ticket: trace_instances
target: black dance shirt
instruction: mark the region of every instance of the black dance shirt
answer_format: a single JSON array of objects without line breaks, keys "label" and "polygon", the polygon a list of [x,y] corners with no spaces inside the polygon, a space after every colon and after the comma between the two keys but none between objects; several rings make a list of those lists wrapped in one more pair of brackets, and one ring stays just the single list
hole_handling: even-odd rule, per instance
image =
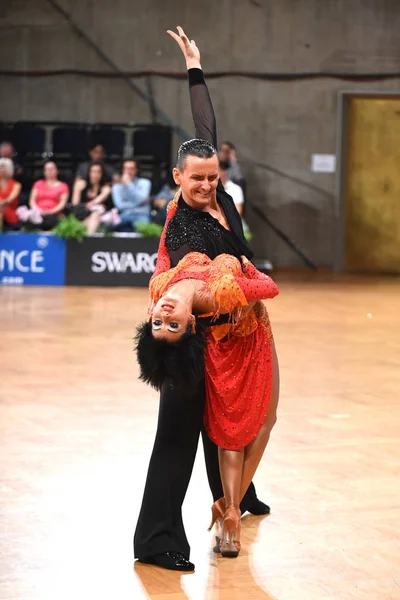
[{"label": "black dance shirt", "polygon": [[[172,268],[189,252],[201,252],[213,259],[217,256],[224,253],[230,254],[238,258],[243,255],[250,259],[253,257],[253,253],[244,235],[241,219],[232,198],[225,190],[221,182],[219,180],[216,192],[217,201],[220,205],[228,222],[230,230],[225,229],[210,213],[192,208],[180,197],[176,214],[168,224],[166,235],[166,245],[171,261]],[[198,69],[189,69],[188,73],[191,105],[195,126],[196,138],[205,139],[217,147],[216,122],[213,108],[202,70]]]}]

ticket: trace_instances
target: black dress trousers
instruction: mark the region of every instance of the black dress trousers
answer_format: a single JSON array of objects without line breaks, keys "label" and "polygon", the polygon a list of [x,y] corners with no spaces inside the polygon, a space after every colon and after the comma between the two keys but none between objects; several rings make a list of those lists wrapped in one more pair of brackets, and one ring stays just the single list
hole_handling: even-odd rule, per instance
[{"label": "black dress trousers", "polygon": [[[218,448],[209,438],[203,426],[203,421],[205,398],[205,387],[203,382],[193,395],[187,396],[178,393],[166,383],[161,389],[158,425],[153,450],[150,461],[140,513],[134,537],[134,554],[136,558],[143,559],[168,551],[180,552],[189,560],[190,548],[185,532],[182,517],[182,506],[193,469],[200,433],[202,434],[207,474],[212,495],[215,501],[223,495],[218,462]],[[255,498],[255,490],[252,483],[242,502],[242,511],[247,501]]]}]

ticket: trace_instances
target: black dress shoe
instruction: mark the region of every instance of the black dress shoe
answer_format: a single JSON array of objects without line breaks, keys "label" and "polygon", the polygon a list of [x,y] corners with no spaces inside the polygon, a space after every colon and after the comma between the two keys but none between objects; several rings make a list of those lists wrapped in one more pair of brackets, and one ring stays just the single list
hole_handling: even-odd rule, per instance
[{"label": "black dress shoe", "polygon": [[166,569],[179,571],[192,572],[195,570],[195,565],[185,558],[184,555],[178,552],[168,551],[163,553],[154,555],[150,557],[143,559],[138,559],[142,562],[155,565]]},{"label": "black dress shoe", "polygon": [[261,515],[270,514],[270,507],[261,501],[257,497],[248,502],[242,503],[240,507],[243,515],[247,511],[254,515]]}]

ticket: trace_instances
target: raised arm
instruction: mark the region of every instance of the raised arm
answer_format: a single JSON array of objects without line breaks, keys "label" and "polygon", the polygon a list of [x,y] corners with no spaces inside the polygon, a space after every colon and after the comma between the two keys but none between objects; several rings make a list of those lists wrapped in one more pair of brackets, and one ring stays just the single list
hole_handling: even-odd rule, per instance
[{"label": "raised arm", "polygon": [[200,61],[200,53],[194,40],[189,41],[182,28],[178,26],[177,28],[179,35],[169,30],[168,33],[173,37],[180,47],[185,58],[188,72],[188,78],[192,113],[195,127],[195,134],[196,138],[204,139],[210,142],[217,148],[216,120],[210,96],[204,77]]}]

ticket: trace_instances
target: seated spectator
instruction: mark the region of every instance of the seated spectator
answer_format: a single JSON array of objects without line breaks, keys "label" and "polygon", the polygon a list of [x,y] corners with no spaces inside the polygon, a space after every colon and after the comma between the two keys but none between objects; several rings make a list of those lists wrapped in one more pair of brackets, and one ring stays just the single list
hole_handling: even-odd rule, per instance
[{"label": "seated spectator", "polygon": [[221,143],[219,149],[218,156],[221,161],[229,163],[228,178],[231,181],[243,187],[244,182],[244,178],[242,170],[237,161],[237,152],[235,146],[230,142],[226,141]]},{"label": "seated spectator", "polygon": [[96,232],[100,223],[100,218],[107,208],[111,208],[110,196],[111,192],[111,185],[105,182],[105,175],[102,163],[94,163],[90,165],[87,179],[76,179],[73,190],[71,211],[77,218],[85,223],[88,235],[91,235]]},{"label": "seated spectator", "polygon": [[152,205],[153,205],[153,210],[156,212],[154,220],[159,224],[164,225],[166,219],[167,207],[170,201],[173,199],[178,187],[174,181],[171,172],[167,178],[164,184],[160,190],[154,198]]},{"label": "seated spectator", "polygon": [[[132,160],[124,160],[121,182],[113,184],[112,189],[112,197],[115,208],[110,223],[120,230],[134,231],[136,223],[141,222],[139,223],[150,224],[150,201],[151,181],[137,176],[138,170],[136,161]],[[106,214],[101,220],[107,224]]]},{"label": "seated spectator", "polygon": [[12,160],[14,168],[14,179],[21,183],[22,187],[21,192],[19,196],[19,205],[23,204],[28,205],[29,195],[33,182],[24,170],[22,165],[18,163],[16,158],[17,154],[12,143],[5,140],[0,146],[0,158],[8,158]]},{"label": "seated spectator", "polygon": [[242,188],[231,180],[229,178],[229,163],[225,161],[219,160],[219,177],[227,193],[231,196],[240,215],[243,216],[244,197]]},{"label": "seated spectator", "polygon": [[33,225],[44,230],[49,230],[55,227],[66,205],[69,194],[69,189],[67,184],[58,180],[58,170],[56,165],[53,161],[49,161],[44,166],[44,179],[38,180],[34,185],[31,192],[29,202],[30,209],[24,206],[20,207],[17,212],[21,220],[25,222],[30,229]]},{"label": "seated spectator", "polygon": [[16,162],[15,157],[16,153],[14,147],[12,143],[7,141],[5,141],[0,144],[0,158],[5,158],[11,160],[13,164],[14,178],[19,181],[23,174],[23,169],[21,165]]},{"label": "seated spectator", "polygon": [[104,173],[105,180],[108,182],[113,181],[119,181],[119,176],[115,169],[109,164],[105,162],[105,151],[104,147],[100,144],[93,144],[89,150],[90,160],[83,162],[79,164],[76,173],[76,177],[81,179],[88,180],[90,166],[94,163],[102,165]]},{"label": "seated spectator", "polygon": [[19,197],[21,190],[21,184],[14,179],[13,180],[14,168],[11,158],[0,158],[0,231],[4,226],[4,230],[16,230],[20,228],[19,218],[16,211],[18,206]]}]

